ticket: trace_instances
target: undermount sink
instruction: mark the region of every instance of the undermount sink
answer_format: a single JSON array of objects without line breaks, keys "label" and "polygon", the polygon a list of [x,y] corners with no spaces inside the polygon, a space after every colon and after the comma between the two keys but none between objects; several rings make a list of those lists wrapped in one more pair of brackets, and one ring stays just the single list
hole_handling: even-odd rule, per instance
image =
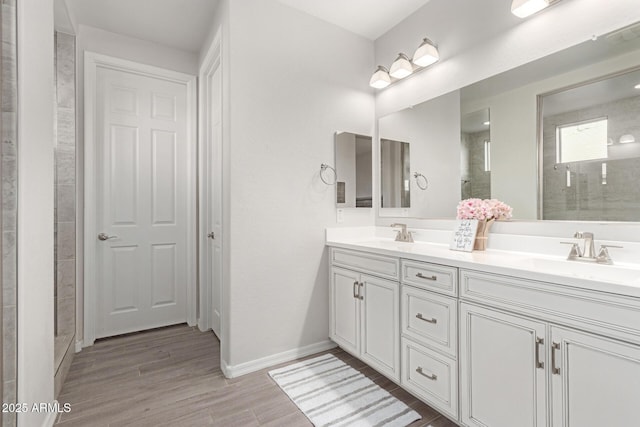
[{"label": "undermount sink", "polygon": [[629,284],[640,281],[640,268],[630,266],[614,265],[609,265],[557,259],[537,258],[530,258],[528,263],[533,270],[543,273],[548,273],[581,278],[591,280]]}]

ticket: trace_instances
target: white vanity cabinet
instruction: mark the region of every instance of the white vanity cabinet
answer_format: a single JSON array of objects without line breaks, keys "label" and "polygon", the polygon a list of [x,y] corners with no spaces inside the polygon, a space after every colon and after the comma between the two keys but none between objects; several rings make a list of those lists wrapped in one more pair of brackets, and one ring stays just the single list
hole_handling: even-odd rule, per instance
[{"label": "white vanity cabinet", "polygon": [[355,355],[377,370],[396,382],[400,381],[399,282],[376,276],[374,274],[391,277],[398,272],[399,261],[395,259],[350,251],[331,249],[332,262],[330,284],[330,338],[345,350]]},{"label": "white vanity cabinet", "polygon": [[438,250],[412,246],[406,251],[376,248],[359,250],[331,247],[330,335],[335,342],[425,402],[465,427],[563,427],[640,426],[640,294],[625,288],[567,278],[546,273],[538,275],[508,267],[499,267],[496,262],[473,262]]},{"label": "white vanity cabinet", "polygon": [[587,427],[639,425],[637,407],[640,397],[640,301],[634,298],[505,276],[461,270],[460,351],[461,420],[465,425],[498,427],[519,426]]},{"label": "white vanity cabinet", "polygon": [[453,419],[458,420],[458,408],[457,317],[457,299],[446,295],[457,295],[457,268],[402,259],[401,264],[401,284],[402,368],[401,385],[427,403]]}]

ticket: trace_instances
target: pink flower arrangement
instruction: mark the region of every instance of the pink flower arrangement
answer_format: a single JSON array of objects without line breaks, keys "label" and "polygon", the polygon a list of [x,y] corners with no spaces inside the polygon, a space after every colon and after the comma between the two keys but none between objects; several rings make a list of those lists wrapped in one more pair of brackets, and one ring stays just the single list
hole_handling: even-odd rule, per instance
[{"label": "pink flower arrangement", "polygon": [[500,220],[510,219],[512,216],[512,208],[503,202],[496,199],[485,199],[471,198],[460,201],[457,207],[457,219]]}]

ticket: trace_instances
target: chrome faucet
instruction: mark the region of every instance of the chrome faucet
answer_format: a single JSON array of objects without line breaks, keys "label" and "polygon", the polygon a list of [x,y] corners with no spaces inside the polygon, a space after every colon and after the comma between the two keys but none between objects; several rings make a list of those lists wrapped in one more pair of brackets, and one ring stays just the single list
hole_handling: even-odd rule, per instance
[{"label": "chrome faucet", "polygon": [[595,252],[594,239],[594,234],[590,232],[581,232],[579,231],[574,234],[574,238],[579,239],[584,239],[584,244],[582,252],[582,257],[591,258],[595,258],[596,256]]},{"label": "chrome faucet", "polygon": [[594,239],[594,234],[590,232],[576,232],[573,238],[580,239],[584,239],[584,244],[582,249],[577,242],[562,242],[560,243],[572,245],[567,260],[591,262],[602,264],[612,265],[613,261],[610,256],[607,248],[622,248],[622,246],[610,245],[601,245],[597,255],[596,255]]},{"label": "chrome faucet", "polygon": [[397,234],[395,240],[395,241],[406,242],[414,242],[412,235],[410,231],[407,231],[407,227],[406,224],[395,223],[390,225],[392,226],[390,227],[399,227],[400,229]]}]

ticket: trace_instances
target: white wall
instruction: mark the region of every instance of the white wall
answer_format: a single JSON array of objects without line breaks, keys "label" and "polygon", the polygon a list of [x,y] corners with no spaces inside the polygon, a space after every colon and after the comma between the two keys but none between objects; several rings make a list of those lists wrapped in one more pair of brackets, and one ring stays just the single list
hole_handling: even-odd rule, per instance
[{"label": "white wall", "polygon": [[[324,228],[336,225],[334,187],[323,184],[319,177],[320,163],[332,163],[334,156],[334,131],[341,130],[370,135],[373,130],[373,94],[368,85],[368,76],[373,68],[373,43],[337,27],[271,0],[230,1],[230,89],[230,235],[230,346],[227,364],[239,369],[248,362],[324,341],[328,338],[328,263],[324,241]],[[373,224],[372,209],[356,209],[367,212],[355,218],[351,224]]]},{"label": "white wall", "polygon": [[84,144],[84,52],[88,51],[111,56],[193,75],[197,75],[198,69],[198,54],[181,50],[83,25],[78,25],[76,37],[76,72],[77,90],[76,94],[77,116],[77,178],[77,221],[76,238],[77,268],[76,272],[77,288],[76,298],[78,302],[76,315],[77,321],[76,340],[81,340],[84,334],[83,323],[83,282],[84,271],[83,267],[84,239]]},{"label": "white wall", "polygon": [[422,8],[376,41],[376,62],[389,66],[401,50],[411,55],[423,37],[427,36],[439,45],[441,60],[428,69],[377,93],[375,114],[379,117],[452,91],[483,79],[590,39],[592,35],[601,35],[633,23],[640,21],[640,11],[637,0],[564,0],[544,11],[525,20],[521,20],[510,13],[510,2],[500,0],[478,1],[456,0],[432,0]]},{"label": "white wall", "polygon": [[[408,215],[412,217],[431,218],[445,218],[455,216],[455,210],[460,198],[460,170],[458,166],[461,154],[460,133],[460,93],[456,91],[419,105],[380,118],[378,133],[383,138],[410,143],[411,193],[411,205]],[[429,188],[425,191],[419,189],[413,176],[414,171],[425,175],[429,182]],[[397,215],[398,209],[381,209],[379,214],[384,216]]]},{"label": "white wall", "polygon": [[[53,2],[46,0],[21,0],[17,2],[18,24],[18,223],[18,369],[17,402],[29,404],[53,402],[54,396],[54,344],[53,325],[54,289],[53,266],[54,231],[53,225],[54,199],[53,187],[54,179],[53,137],[54,121],[54,55]],[[40,426],[50,421],[54,414],[27,412],[18,415],[18,426]]]}]

